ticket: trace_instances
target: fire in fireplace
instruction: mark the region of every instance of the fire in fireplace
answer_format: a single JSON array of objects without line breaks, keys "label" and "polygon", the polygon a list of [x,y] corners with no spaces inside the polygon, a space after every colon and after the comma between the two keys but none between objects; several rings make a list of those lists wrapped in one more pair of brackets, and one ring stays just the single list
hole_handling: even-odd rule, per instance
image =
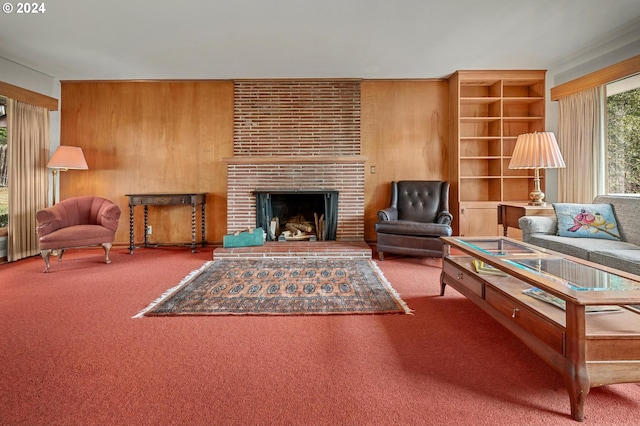
[{"label": "fire in fireplace", "polygon": [[336,236],[338,217],[338,191],[330,190],[273,190],[267,191],[257,190],[253,192],[256,197],[256,226],[261,227],[266,231],[268,240],[288,241],[309,240],[335,240]]}]

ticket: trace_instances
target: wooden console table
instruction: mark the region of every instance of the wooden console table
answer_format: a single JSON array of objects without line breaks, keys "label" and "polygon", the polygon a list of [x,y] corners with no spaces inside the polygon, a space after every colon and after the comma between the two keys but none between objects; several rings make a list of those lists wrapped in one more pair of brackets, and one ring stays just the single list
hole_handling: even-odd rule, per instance
[{"label": "wooden console table", "polygon": [[506,237],[508,232],[508,227],[519,228],[518,219],[524,216],[551,216],[556,215],[552,205],[540,206],[530,205],[526,202],[498,203],[498,224],[503,225],[504,236]]},{"label": "wooden console table", "polygon": [[[591,388],[608,384],[640,382],[640,282],[637,276],[548,250],[505,237],[441,237],[444,243],[444,256],[441,280],[441,296],[448,284],[473,302],[519,338],[529,348],[563,376],[569,393],[572,418],[583,422],[585,400]],[[479,271],[472,265],[475,258],[494,268],[490,273]],[[455,248],[456,255],[450,251],[450,247]]]},{"label": "wooden console table", "polygon": [[[191,243],[187,244],[191,247],[192,254],[196,252],[196,206],[201,205],[200,223],[201,227],[201,246],[206,247],[205,234],[205,215],[206,193],[149,193],[145,194],[126,194],[129,199],[130,221],[130,242],[129,249],[131,255],[135,249],[134,242],[134,218],[135,206],[144,205],[144,247],[150,247],[148,240],[148,206],[185,205],[191,205],[192,209],[191,220],[192,224]],[[155,244],[152,246],[157,246],[161,244]]]}]

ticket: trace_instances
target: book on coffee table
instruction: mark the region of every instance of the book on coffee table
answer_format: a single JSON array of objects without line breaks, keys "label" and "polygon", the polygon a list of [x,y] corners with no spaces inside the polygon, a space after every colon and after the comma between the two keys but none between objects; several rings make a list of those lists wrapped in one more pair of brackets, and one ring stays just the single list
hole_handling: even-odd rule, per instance
[{"label": "book on coffee table", "polygon": [[508,276],[508,274],[494,267],[476,259],[473,259],[472,263],[476,272],[481,274],[485,274],[503,276]]},{"label": "book on coffee table", "polygon": [[[553,305],[563,310],[566,310],[566,301],[540,289],[535,287],[531,287],[531,288],[523,290],[523,293],[537,299]],[[617,312],[622,310],[622,308],[618,306],[614,305],[591,305],[586,307],[586,313],[611,312]]]}]

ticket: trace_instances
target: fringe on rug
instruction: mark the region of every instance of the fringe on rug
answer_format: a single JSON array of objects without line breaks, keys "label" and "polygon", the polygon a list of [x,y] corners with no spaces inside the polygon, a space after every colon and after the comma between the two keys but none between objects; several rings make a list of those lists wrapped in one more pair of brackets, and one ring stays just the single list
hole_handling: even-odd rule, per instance
[{"label": "fringe on rug", "polygon": [[401,297],[399,293],[392,287],[390,283],[386,278],[376,262],[372,260],[369,260],[373,268],[377,273],[381,281],[388,291],[393,295],[397,302],[404,311],[406,315],[407,314],[413,315],[413,311],[404,301]]},{"label": "fringe on rug", "polygon": [[145,314],[156,306],[161,303],[168,298],[185,285],[193,278],[208,267],[214,262],[212,261],[208,261],[204,263],[202,267],[198,269],[191,272],[181,280],[179,284],[167,290],[160,296],[152,302],[145,308],[137,314],[132,317],[134,319],[143,318]]}]

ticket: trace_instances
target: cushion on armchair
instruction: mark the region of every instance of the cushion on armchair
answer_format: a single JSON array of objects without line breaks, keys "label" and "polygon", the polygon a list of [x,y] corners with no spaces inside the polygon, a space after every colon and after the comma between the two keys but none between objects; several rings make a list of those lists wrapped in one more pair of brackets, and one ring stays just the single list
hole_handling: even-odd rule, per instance
[{"label": "cushion on armchair", "polygon": [[437,236],[451,236],[452,230],[449,225],[434,223],[426,223],[401,220],[394,220],[396,221],[380,222],[376,228],[379,233],[387,233],[399,235],[428,236],[432,237]]}]

